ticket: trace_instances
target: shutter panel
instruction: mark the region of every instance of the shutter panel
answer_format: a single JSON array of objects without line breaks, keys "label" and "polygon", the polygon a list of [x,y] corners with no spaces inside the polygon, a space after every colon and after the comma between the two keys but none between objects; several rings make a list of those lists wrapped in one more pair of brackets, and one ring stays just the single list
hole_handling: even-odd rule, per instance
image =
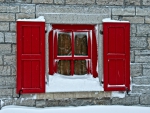
[{"label": "shutter panel", "polygon": [[121,91],[130,90],[130,24],[128,23],[106,23],[108,22],[104,23],[103,22],[104,40],[104,47],[103,45],[104,51],[103,49],[104,55],[104,90],[107,91]]},{"label": "shutter panel", "polygon": [[18,21],[17,24],[17,92],[18,94],[21,89],[22,91],[22,93],[41,93],[45,92],[45,22],[28,22]]}]

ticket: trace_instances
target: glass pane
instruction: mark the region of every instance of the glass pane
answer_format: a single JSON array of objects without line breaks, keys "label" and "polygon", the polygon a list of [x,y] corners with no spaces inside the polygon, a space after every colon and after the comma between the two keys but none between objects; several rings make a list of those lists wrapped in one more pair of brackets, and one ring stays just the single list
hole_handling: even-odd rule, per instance
[{"label": "glass pane", "polygon": [[82,75],[87,74],[86,61],[87,60],[75,60],[74,63],[74,74],[77,75]]},{"label": "glass pane", "polygon": [[88,55],[88,51],[87,38],[87,34],[76,34],[75,37],[75,55],[84,55],[82,56]]},{"label": "glass pane", "polygon": [[70,72],[71,72],[70,67],[70,60],[59,60],[58,63],[58,69],[57,69],[59,74],[66,75],[71,75]]},{"label": "glass pane", "polygon": [[59,33],[58,36],[58,55],[62,56],[63,55],[68,55],[66,56],[71,55],[71,35],[68,33]]}]

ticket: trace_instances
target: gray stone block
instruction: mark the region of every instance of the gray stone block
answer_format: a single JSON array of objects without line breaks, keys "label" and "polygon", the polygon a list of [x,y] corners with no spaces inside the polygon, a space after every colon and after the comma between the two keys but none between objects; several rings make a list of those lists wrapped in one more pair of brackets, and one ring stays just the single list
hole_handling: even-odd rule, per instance
[{"label": "gray stone block", "polygon": [[11,44],[0,44],[0,54],[11,53]]},{"label": "gray stone block", "polygon": [[3,103],[1,101],[3,100],[0,100],[0,111],[2,107],[1,103]]},{"label": "gray stone block", "polygon": [[132,15],[130,16],[135,15],[135,8],[133,7],[128,7],[124,8],[113,8],[112,11],[112,15]]},{"label": "gray stone block", "polygon": [[109,98],[105,98],[105,97],[101,99],[94,99],[91,104],[88,105],[111,105],[111,99]]},{"label": "gray stone block", "polygon": [[137,27],[136,29],[136,24],[130,24],[130,36],[135,36],[136,35],[136,31]]},{"label": "gray stone block", "polygon": [[140,64],[135,64],[137,63],[133,64],[130,64],[130,75],[133,76],[141,76],[142,74],[142,65]]},{"label": "gray stone block", "polygon": [[6,32],[5,35],[5,42],[10,43],[16,43],[16,33],[14,33]]},{"label": "gray stone block", "polygon": [[47,100],[46,103],[46,107],[51,107],[58,106],[58,100]]},{"label": "gray stone block", "polygon": [[10,55],[8,56],[4,56],[4,65],[11,65],[15,67],[16,67],[16,55]]},{"label": "gray stone block", "polygon": [[125,0],[96,0],[96,3],[99,5],[123,5],[124,1]]},{"label": "gray stone block", "polygon": [[16,66],[11,66],[11,75],[16,75],[17,71],[16,73]]},{"label": "gray stone block", "polygon": [[150,56],[135,56],[135,62],[138,63],[149,63],[150,61]]},{"label": "gray stone block", "polygon": [[3,63],[3,56],[0,56],[0,65],[4,64]]},{"label": "gray stone block", "polygon": [[132,80],[133,84],[140,85],[149,85],[150,83],[150,77],[133,77]]},{"label": "gray stone block", "polygon": [[16,22],[11,22],[10,25],[10,31],[16,32]]},{"label": "gray stone block", "polygon": [[65,4],[65,0],[54,0],[54,4]]},{"label": "gray stone block", "polygon": [[16,76],[12,76],[8,77],[5,77],[5,82],[7,87],[11,88],[15,88],[16,86]]},{"label": "gray stone block", "polygon": [[36,103],[35,105],[35,100],[33,99],[21,98],[15,101],[16,106],[17,105],[22,106],[35,107]]},{"label": "gray stone block", "polygon": [[0,13],[0,21],[6,21],[4,22],[9,21],[15,21],[15,14],[11,13]]},{"label": "gray stone block", "polygon": [[129,21],[131,23],[144,23],[144,17],[123,17],[122,20]]},{"label": "gray stone block", "polygon": [[71,5],[67,6],[69,5],[65,6],[59,5],[60,6],[54,5],[37,5],[36,7],[36,11],[37,15],[39,12],[40,14],[43,13],[58,13],[56,14],[62,13],[66,13],[64,14],[71,13],[75,13],[75,15],[80,14],[80,15],[85,14],[89,14],[104,15],[111,15],[111,10],[112,9],[108,8],[93,6],[87,6],[89,7],[85,6],[86,7],[80,6],[69,6]]},{"label": "gray stone block", "polygon": [[137,36],[146,36],[150,34],[149,32],[150,30],[150,25],[148,24],[138,24],[137,27]]},{"label": "gray stone block", "polygon": [[145,19],[145,23],[148,23],[149,25],[150,21],[150,17],[148,16],[146,16]]},{"label": "gray stone block", "polygon": [[31,3],[32,0],[6,0],[6,2],[17,3]]},{"label": "gray stone block", "polygon": [[150,12],[149,7],[145,8],[141,7],[143,8],[139,7],[137,7],[136,10],[136,15],[143,16],[145,16],[150,15]]},{"label": "gray stone block", "polygon": [[6,77],[2,76],[1,78],[0,76],[0,87],[3,87],[12,88],[16,87],[16,77],[14,76],[10,76]]},{"label": "gray stone block", "polygon": [[145,56],[146,55],[150,55],[150,50],[135,50],[135,55]]},{"label": "gray stone block", "polygon": [[29,14],[25,13],[17,13],[16,16],[16,20],[19,19],[34,19],[35,17],[35,13],[27,13]]},{"label": "gray stone block", "polygon": [[2,99],[3,103],[2,107],[10,105],[13,105],[13,101],[15,101],[11,98],[6,98],[8,99]]},{"label": "gray stone block", "polygon": [[150,49],[150,38],[147,39],[148,43],[148,49]]},{"label": "gray stone block", "polygon": [[112,98],[112,104],[115,105],[138,105],[139,103],[139,97],[133,96],[127,96],[124,98],[120,98],[116,97]]},{"label": "gray stone block", "polygon": [[150,0],[143,0],[143,5],[150,5]]},{"label": "gray stone block", "polygon": [[125,105],[138,105],[139,103],[139,97],[131,96],[126,96],[125,99]]},{"label": "gray stone block", "polygon": [[140,97],[140,104],[143,105],[150,105],[150,94],[142,94]]},{"label": "gray stone block", "polygon": [[10,75],[11,70],[10,67],[11,66],[0,66],[0,75]]},{"label": "gray stone block", "polygon": [[2,86],[6,85],[5,78],[7,77],[0,77],[0,86]]},{"label": "gray stone block", "polygon": [[46,20],[47,23],[59,23],[74,24],[82,24],[80,23],[85,24],[94,24],[101,23],[103,18],[107,18],[110,16],[106,15],[92,15],[88,14],[90,15],[86,14],[88,15],[82,14],[84,15],[80,14],[75,15],[77,14],[58,14],[60,15],[56,14],[40,14],[37,16],[44,16]]},{"label": "gray stone block", "polygon": [[141,94],[142,93],[143,94],[150,93],[150,86],[146,86],[142,85],[144,86],[140,85],[133,85],[132,88],[132,93],[137,93]]},{"label": "gray stone block", "polygon": [[130,62],[134,62],[134,51],[130,51]]},{"label": "gray stone block", "polygon": [[148,46],[147,39],[146,37],[131,37],[130,40],[130,47],[133,48],[139,48],[143,49],[147,47]]},{"label": "gray stone block", "polygon": [[46,104],[45,100],[43,99],[39,100],[36,100],[36,107],[39,108],[44,108]]},{"label": "gray stone block", "polygon": [[29,4],[25,5],[21,5],[21,12],[24,13],[34,13],[35,11],[35,5],[33,4]]},{"label": "gray stone block", "polygon": [[19,5],[11,5],[7,6],[7,12],[10,12],[15,13],[20,12],[20,8]]},{"label": "gray stone block", "polygon": [[3,4],[1,5],[0,6],[0,12],[7,12],[7,8],[8,6]]},{"label": "gray stone block", "polygon": [[9,23],[7,22],[0,22],[0,31],[9,31]]},{"label": "gray stone block", "polygon": [[143,64],[143,75],[146,76],[150,76],[150,64]]},{"label": "gray stone block", "polygon": [[0,2],[4,2],[4,0],[0,0]]},{"label": "gray stone block", "polygon": [[14,43],[12,46],[12,53],[15,54],[16,54],[17,49],[16,51],[16,45]]},{"label": "gray stone block", "polygon": [[4,42],[4,33],[0,32],[0,43],[3,42]]},{"label": "gray stone block", "polygon": [[12,96],[12,89],[0,89],[0,97],[3,96]]},{"label": "gray stone block", "polygon": [[136,5],[140,5],[141,1],[140,3],[140,0],[125,0],[125,5],[133,5],[131,6]]},{"label": "gray stone block", "polygon": [[53,2],[53,0],[32,0],[32,3],[47,3],[52,4]]},{"label": "gray stone block", "polygon": [[95,0],[66,0],[66,4],[95,4]]}]

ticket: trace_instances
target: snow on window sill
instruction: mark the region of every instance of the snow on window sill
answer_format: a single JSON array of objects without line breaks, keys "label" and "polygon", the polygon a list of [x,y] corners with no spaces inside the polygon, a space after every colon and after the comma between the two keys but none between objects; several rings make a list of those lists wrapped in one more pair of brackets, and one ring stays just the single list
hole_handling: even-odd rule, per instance
[{"label": "snow on window sill", "polygon": [[100,86],[100,83],[98,78],[93,78],[93,76],[91,75],[82,75],[66,76],[58,74],[54,74],[54,75],[51,76],[50,74],[49,78],[49,82],[46,86],[46,92],[76,92],[91,91],[104,91],[102,86]]}]

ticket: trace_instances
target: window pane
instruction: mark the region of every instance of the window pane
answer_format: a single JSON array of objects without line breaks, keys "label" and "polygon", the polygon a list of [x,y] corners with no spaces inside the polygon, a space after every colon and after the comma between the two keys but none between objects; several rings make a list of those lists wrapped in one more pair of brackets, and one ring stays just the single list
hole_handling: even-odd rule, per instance
[{"label": "window pane", "polygon": [[59,74],[66,75],[71,75],[70,72],[71,72],[70,69],[70,60],[59,60],[58,63],[58,69],[57,69]]},{"label": "window pane", "polygon": [[68,55],[66,56],[71,55],[71,35],[68,33],[59,33],[58,36],[58,55],[62,56],[63,55]]},{"label": "window pane", "polygon": [[86,61],[87,60],[75,60],[74,63],[74,74],[78,75],[82,75],[87,74]]},{"label": "window pane", "polygon": [[88,50],[87,39],[87,35],[85,34],[76,34],[75,37],[75,55],[84,55],[82,56],[88,55]]}]

